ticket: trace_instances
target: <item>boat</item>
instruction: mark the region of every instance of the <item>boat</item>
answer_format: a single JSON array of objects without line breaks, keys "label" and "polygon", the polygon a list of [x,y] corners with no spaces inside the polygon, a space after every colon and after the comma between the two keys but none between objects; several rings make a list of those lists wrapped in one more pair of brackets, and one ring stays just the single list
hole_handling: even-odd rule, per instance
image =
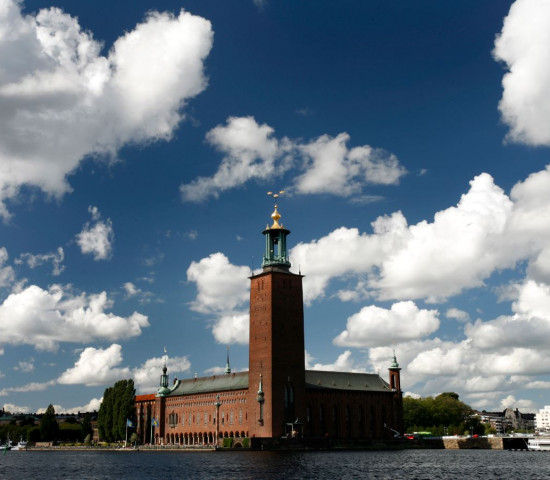
[{"label": "boat", "polygon": [[535,438],[531,438],[528,440],[528,444],[527,446],[529,451],[550,451],[550,437],[539,437]]},{"label": "boat", "polygon": [[27,446],[27,442],[21,438],[17,444],[11,447],[12,452],[14,449],[15,451],[22,450],[26,450]]}]

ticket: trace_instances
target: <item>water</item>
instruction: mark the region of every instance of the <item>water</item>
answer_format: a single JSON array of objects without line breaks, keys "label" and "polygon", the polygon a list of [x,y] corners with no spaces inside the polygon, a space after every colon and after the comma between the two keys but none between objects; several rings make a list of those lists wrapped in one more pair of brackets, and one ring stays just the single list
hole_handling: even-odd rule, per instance
[{"label": "water", "polygon": [[535,452],[476,450],[405,450],[399,451],[334,452],[108,452],[9,452],[4,456],[0,456],[0,479],[12,480],[31,479],[135,479],[139,480],[204,479],[235,479],[240,480],[255,479],[390,479],[394,480],[407,479],[535,479],[550,478],[550,453]]}]

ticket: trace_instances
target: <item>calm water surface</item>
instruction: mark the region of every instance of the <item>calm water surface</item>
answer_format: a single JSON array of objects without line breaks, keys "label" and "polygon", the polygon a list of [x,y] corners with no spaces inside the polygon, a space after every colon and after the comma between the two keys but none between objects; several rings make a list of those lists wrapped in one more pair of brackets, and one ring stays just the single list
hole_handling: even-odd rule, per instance
[{"label": "calm water surface", "polygon": [[537,479],[550,478],[550,453],[509,451],[461,450],[407,450],[401,451],[337,452],[108,452],[10,452],[0,457],[0,479],[155,479],[361,479]]}]

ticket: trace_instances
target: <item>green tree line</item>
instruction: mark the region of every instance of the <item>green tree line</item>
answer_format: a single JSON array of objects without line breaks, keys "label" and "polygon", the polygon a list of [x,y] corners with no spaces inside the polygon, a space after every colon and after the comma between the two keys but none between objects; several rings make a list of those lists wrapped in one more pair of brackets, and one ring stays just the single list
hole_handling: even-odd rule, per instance
[{"label": "green tree line", "polygon": [[63,423],[59,424],[56,418],[54,407],[50,404],[39,420],[37,420],[30,416],[21,416],[18,421],[17,415],[9,424],[0,426],[0,444],[7,440],[8,436],[13,442],[17,442],[21,438],[29,442],[49,441],[72,442],[83,442],[87,437],[92,438],[93,434],[90,414],[86,413],[80,424],[75,417],[68,417]]},{"label": "green tree line", "polygon": [[470,406],[459,400],[459,395],[453,392],[446,392],[434,397],[417,398],[407,397],[403,398],[403,404],[404,426],[406,432],[430,431],[434,435],[438,436],[470,433],[477,434],[484,434],[485,428],[476,417],[472,416],[473,410]]}]

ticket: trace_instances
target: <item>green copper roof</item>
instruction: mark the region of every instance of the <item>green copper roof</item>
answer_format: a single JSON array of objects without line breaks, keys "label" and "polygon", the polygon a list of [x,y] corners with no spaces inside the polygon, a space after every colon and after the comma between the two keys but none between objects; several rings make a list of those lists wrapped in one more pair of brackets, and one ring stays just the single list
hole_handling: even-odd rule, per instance
[{"label": "green copper roof", "polygon": [[396,359],[395,351],[394,350],[393,361],[390,367],[390,368],[395,369],[399,368],[399,365]]},{"label": "green copper roof", "polygon": [[[306,389],[324,389],[358,391],[386,392],[391,391],[388,384],[377,374],[320,371],[306,370],[305,373]],[[249,384],[249,376],[248,372],[241,372],[237,373],[227,374],[209,377],[195,378],[183,380],[178,380],[166,396],[188,395],[223,391],[240,390],[247,389]]]},{"label": "green copper roof", "polygon": [[329,389],[342,390],[365,391],[371,391],[386,392],[391,391],[388,384],[377,374],[339,372],[306,370],[305,374],[306,388],[313,389]]},{"label": "green copper roof", "polygon": [[240,372],[238,373],[225,374],[217,376],[195,378],[177,381],[175,388],[166,396],[186,395],[222,391],[248,389],[248,372]]}]

